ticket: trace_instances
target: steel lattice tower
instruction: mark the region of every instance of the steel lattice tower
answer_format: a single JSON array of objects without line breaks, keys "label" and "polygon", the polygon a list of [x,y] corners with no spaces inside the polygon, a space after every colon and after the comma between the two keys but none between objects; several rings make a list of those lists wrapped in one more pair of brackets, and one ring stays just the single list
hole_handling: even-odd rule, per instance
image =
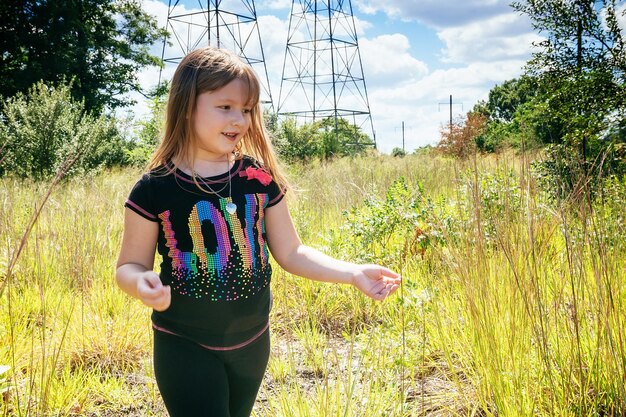
[{"label": "steel lattice tower", "polygon": [[375,134],[372,121],[352,8],[350,0],[293,0],[292,5],[277,111],[279,115],[289,115],[311,121],[333,117],[337,126],[337,118],[344,118],[361,128],[364,133],[369,133],[376,144]]},{"label": "steel lattice tower", "polygon": [[[254,68],[260,79],[262,86],[261,101],[273,107],[273,103],[267,69],[258,25],[254,0],[210,0],[204,1],[198,0],[186,3],[180,0],[169,0],[166,29],[170,34],[170,39],[174,46],[173,50],[166,55],[166,38],[163,43],[162,58],[165,64],[170,63],[177,63],[189,52],[199,47],[210,46],[227,49],[238,55]],[[193,5],[194,9],[187,8],[189,4]]]}]

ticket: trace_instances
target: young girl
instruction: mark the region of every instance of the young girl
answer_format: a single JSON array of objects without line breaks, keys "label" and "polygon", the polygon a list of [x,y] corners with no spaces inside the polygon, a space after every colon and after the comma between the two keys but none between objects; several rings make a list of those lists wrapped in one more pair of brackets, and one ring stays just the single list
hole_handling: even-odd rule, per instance
[{"label": "young girl", "polygon": [[[173,77],[168,101],[164,136],[149,165],[150,171],[137,182],[126,201],[123,242],[117,265],[116,278],[121,289],[153,309],[152,324],[154,331],[154,370],[158,386],[168,411],[172,417],[210,416],[215,417],[241,417],[250,415],[269,357],[269,316],[272,300],[270,288],[271,270],[268,248],[276,262],[289,273],[321,281],[351,284],[373,299],[382,300],[398,288],[400,277],[388,269],[375,265],[359,265],[336,260],[302,244],[292,222],[284,196],[289,185],[279,170],[264,126],[259,101],[260,85],[252,69],[234,55],[220,49],[204,48],[193,51],[182,60]],[[161,258],[160,276],[152,271],[156,247]]]}]

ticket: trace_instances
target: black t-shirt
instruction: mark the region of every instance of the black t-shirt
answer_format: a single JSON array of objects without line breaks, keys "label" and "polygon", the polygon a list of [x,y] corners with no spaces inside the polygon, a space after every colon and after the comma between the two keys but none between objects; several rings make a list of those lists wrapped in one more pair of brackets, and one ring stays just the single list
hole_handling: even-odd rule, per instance
[{"label": "black t-shirt", "polygon": [[209,187],[218,194],[201,191],[189,175],[177,169],[168,174],[168,167],[160,167],[143,176],[133,188],[124,205],[150,221],[158,222],[159,226],[157,249],[162,259],[160,277],[163,284],[171,286],[172,300],[170,307],[162,312],[153,311],[152,322],[157,327],[205,345],[223,347],[232,346],[246,341],[267,326],[271,299],[270,289],[271,269],[266,241],[264,214],[265,209],[279,202],[285,194],[254,158],[245,156],[235,162],[229,172],[218,176],[199,179],[200,184],[205,190]]}]

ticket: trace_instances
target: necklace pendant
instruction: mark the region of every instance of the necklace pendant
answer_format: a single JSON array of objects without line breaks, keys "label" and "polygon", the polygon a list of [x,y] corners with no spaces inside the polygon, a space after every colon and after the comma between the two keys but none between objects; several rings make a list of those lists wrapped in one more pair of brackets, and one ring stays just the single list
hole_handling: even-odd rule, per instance
[{"label": "necklace pendant", "polygon": [[236,204],[235,204],[231,202],[231,203],[226,204],[225,209],[226,207],[226,211],[230,214],[234,214],[236,212],[237,208]]}]

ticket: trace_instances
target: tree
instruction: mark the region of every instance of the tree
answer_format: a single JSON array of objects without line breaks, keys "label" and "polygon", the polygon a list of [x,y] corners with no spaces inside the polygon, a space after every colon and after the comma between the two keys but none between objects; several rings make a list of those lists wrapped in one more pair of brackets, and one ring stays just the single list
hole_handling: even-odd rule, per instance
[{"label": "tree", "polygon": [[[607,134],[613,127],[624,125],[626,113],[626,48],[619,21],[619,13],[623,17],[626,10],[614,0],[591,1],[587,0],[528,0],[512,3],[515,9],[529,16],[535,28],[546,36],[545,40],[537,44],[538,49],[527,66],[527,72],[539,79],[540,90],[519,119],[533,123],[537,133],[549,131],[553,145],[548,148],[545,160],[538,163],[535,168],[541,178],[559,190],[557,197],[592,198],[606,176],[625,171],[626,161],[613,152],[615,141],[624,141],[623,137]],[[541,129],[541,124],[551,129]]]},{"label": "tree", "polygon": [[127,164],[142,167],[147,165],[152,155],[158,146],[161,139],[165,122],[165,113],[169,91],[169,83],[163,83],[149,92],[150,100],[149,104],[150,112],[146,119],[140,121],[135,132],[136,136],[133,141],[129,143],[126,149]]},{"label": "tree", "polygon": [[579,147],[585,159],[588,141],[596,140],[601,132],[606,129],[611,115],[618,114],[622,120],[626,112],[626,49],[618,19],[619,9],[615,0],[592,1],[584,0],[528,0],[513,3],[514,9],[529,16],[536,30],[547,36],[539,45],[527,67],[528,73],[538,78],[541,87],[535,103],[544,105],[545,118],[553,124],[562,126],[560,139],[553,142]]},{"label": "tree", "polygon": [[481,152],[494,152],[504,147],[517,147],[521,141],[521,136],[526,136],[521,125],[528,125],[527,120],[522,121],[522,116],[528,115],[528,108],[535,108],[534,100],[539,90],[539,83],[537,78],[523,74],[520,78],[508,80],[490,90],[487,101],[479,101],[472,109],[471,113],[484,115],[486,124],[485,129],[476,139],[476,145]]},{"label": "tree", "polygon": [[148,47],[165,35],[164,30],[158,28],[154,18],[142,10],[139,0],[8,0],[0,3],[0,46],[3,52],[0,56],[0,95],[6,99],[20,92],[25,93],[35,83],[42,80],[48,84],[71,81],[73,99],[83,101],[87,110],[98,114],[105,109],[131,104],[130,100],[121,98],[124,93],[141,90],[135,73],[145,66],[160,64],[160,59],[149,54]]},{"label": "tree", "polygon": [[318,156],[319,154],[315,128],[314,124],[304,124],[299,126],[295,118],[285,118],[276,129],[274,142],[281,144],[277,148],[278,153],[287,160],[292,161],[304,161]]},{"label": "tree", "polygon": [[487,102],[481,101],[474,107],[473,112],[477,112],[484,115],[491,121],[506,123],[512,122],[519,107],[529,101],[536,95],[538,88],[538,82],[536,78],[526,75],[522,75],[521,77],[505,81],[502,85],[496,85],[489,93]]},{"label": "tree", "polygon": [[338,118],[336,124],[334,118],[330,117],[319,121],[298,125],[296,118],[286,118],[280,124],[276,123],[271,128],[274,143],[280,155],[288,160],[307,160],[313,158],[327,159],[337,156],[355,156],[365,153],[368,148],[372,148],[374,144],[370,138],[361,131],[359,127],[350,123],[346,119]]},{"label": "tree", "polygon": [[476,140],[484,132],[486,124],[486,117],[482,114],[474,112],[468,112],[467,116],[465,120],[460,120],[452,124],[451,129],[441,129],[442,139],[437,145],[437,149],[444,154],[462,159],[470,156],[476,149]]},{"label": "tree", "polygon": [[511,4],[514,9],[529,16],[535,29],[548,37],[538,44],[539,49],[533,56],[530,67],[539,72],[560,73],[567,76],[587,70],[602,69],[611,69],[616,78],[623,81],[626,70],[624,41],[619,23],[618,14],[624,15],[624,9],[620,12],[615,0],[528,0]]},{"label": "tree", "polygon": [[336,156],[355,156],[363,153],[374,145],[373,141],[355,125],[343,118],[338,118],[328,117],[314,124],[321,136],[320,157],[327,159]]}]

